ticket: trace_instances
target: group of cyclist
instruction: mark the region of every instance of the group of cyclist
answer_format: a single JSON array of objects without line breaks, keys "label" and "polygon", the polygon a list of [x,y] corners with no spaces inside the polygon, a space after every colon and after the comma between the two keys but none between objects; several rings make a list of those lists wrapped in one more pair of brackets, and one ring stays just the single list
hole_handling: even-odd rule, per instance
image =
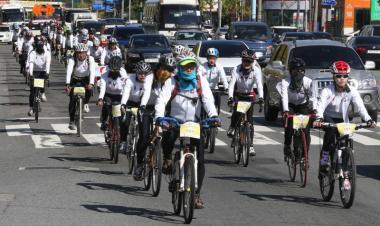
[{"label": "group of cyclist", "polygon": [[[189,121],[201,122],[202,111],[209,118],[218,119],[220,104],[220,91],[225,91],[228,95],[228,103],[233,109],[231,120],[227,135],[232,138],[238,122],[237,101],[247,101],[262,104],[264,96],[261,69],[256,60],[255,52],[250,49],[242,51],[241,56],[242,62],[232,70],[231,80],[228,82],[222,65],[218,64],[219,51],[215,48],[207,49],[207,62],[201,65],[191,50],[183,46],[175,46],[172,55],[161,57],[159,63],[155,68],[143,61],[138,62],[133,73],[126,73],[121,51],[115,38],[109,38],[107,46],[102,46],[94,31],[85,29],[73,32],[67,30],[63,36],[62,28],[43,28],[40,35],[34,37],[30,29],[15,26],[12,52],[19,54],[20,72],[26,73],[32,78],[49,79],[52,51],[63,51],[67,65],[65,90],[70,95],[69,110],[69,129],[75,130],[74,116],[76,109],[73,87],[82,86],[86,88],[83,111],[90,112],[89,103],[95,83],[96,67],[106,66],[101,75],[97,105],[102,107],[101,116],[101,130],[107,129],[107,120],[113,102],[120,102],[126,116],[120,125],[121,152],[126,152],[125,148],[131,115],[126,113],[128,108],[134,107],[138,109],[139,140],[137,146],[137,163],[133,175],[135,180],[143,180],[143,162],[151,131],[152,123],[159,125],[163,117],[170,116],[183,123]],[[317,117],[313,124],[320,127],[323,122],[348,122],[348,108],[350,101],[356,106],[362,119],[366,121],[369,127],[376,127],[376,122],[370,118],[358,92],[347,84],[351,68],[346,62],[340,61],[334,62],[331,68],[334,83],[323,89],[319,99],[317,99],[312,87],[312,80],[305,76],[305,63],[302,59],[296,58],[289,62],[289,76],[281,81],[279,90],[282,97],[283,116],[286,117],[290,114],[308,114],[314,112]],[[179,134],[174,130],[163,131],[162,142],[164,160],[162,173],[170,173],[172,166],[172,151]],[[195,208],[203,208],[204,204],[200,197],[200,193],[205,173],[204,158],[204,146],[199,140],[197,144],[198,172],[198,187],[195,198]],[[331,128],[325,132],[321,164],[327,168],[332,151],[331,138],[334,132]],[[292,133],[291,122],[285,129],[284,156],[289,155],[291,147]],[[33,82],[31,84],[29,116],[33,115]],[[246,114],[251,126],[253,126],[253,104]],[[253,129],[251,129],[250,155],[256,155],[253,145]],[[42,90],[42,100],[46,101],[46,94]],[[307,133],[307,140],[310,144],[309,127]],[[70,56],[67,51],[74,51]]]}]

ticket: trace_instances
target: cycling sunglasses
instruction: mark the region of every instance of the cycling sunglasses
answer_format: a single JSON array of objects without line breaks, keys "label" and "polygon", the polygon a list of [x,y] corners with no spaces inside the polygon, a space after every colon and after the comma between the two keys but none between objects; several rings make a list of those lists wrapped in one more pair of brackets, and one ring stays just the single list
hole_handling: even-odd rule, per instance
[{"label": "cycling sunglasses", "polygon": [[335,74],[334,76],[337,78],[343,78],[341,77],[346,78],[347,78],[350,76],[347,74]]},{"label": "cycling sunglasses", "polygon": [[247,59],[242,59],[242,61],[243,63],[252,64],[254,61],[255,60]]}]

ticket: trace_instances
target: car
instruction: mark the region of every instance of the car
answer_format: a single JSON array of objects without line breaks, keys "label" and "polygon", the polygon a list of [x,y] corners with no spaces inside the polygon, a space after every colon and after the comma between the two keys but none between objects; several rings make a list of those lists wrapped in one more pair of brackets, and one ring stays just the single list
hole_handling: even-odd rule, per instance
[{"label": "car", "polygon": [[[322,40],[296,40],[292,42],[285,42],[280,44],[275,50],[269,63],[263,70],[264,102],[264,110],[265,120],[269,121],[273,121],[277,119],[278,113],[281,109],[281,97],[278,91],[281,79],[289,76],[288,65],[291,59],[296,57],[303,59],[306,63],[305,75],[313,80],[312,84],[317,98],[323,88],[334,82],[329,68],[333,62],[340,60],[348,62],[351,67],[350,77],[348,83],[351,87],[356,87],[372,119],[377,120],[377,112],[379,108],[378,100],[379,96],[375,78],[369,70],[374,68],[376,64],[372,61],[366,61],[364,64],[354,49],[340,42],[331,40],[324,39]],[[353,117],[358,111],[351,106],[349,116]]]},{"label": "car", "polygon": [[348,45],[354,49],[358,54],[362,60],[363,62],[368,61],[374,61],[377,67],[379,67],[380,65],[380,35],[379,37],[375,36],[356,36],[351,39],[351,40],[347,42],[347,46]]},{"label": "car", "polygon": [[223,65],[228,81],[230,81],[233,68],[241,63],[241,52],[249,47],[242,41],[236,40],[208,40],[204,41],[198,43],[193,49],[193,51],[196,55],[201,64],[207,62],[206,53],[207,49],[212,48],[217,48],[219,51],[218,64]]},{"label": "car", "polygon": [[150,63],[153,68],[158,64],[160,58],[163,56],[172,55],[172,50],[167,39],[164,35],[150,34],[136,34],[131,36],[129,45],[126,51],[126,70],[130,73],[134,72],[136,63],[140,61],[140,60],[144,60],[145,62]]},{"label": "car", "polygon": [[103,34],[107,37],[108,40],[112,35],[114,30],[114,27],[109,27],[105,29]]},{"label": "car", "polygon": [[274,42],[278,43],[280,40],[283,34],[283,33],[288,32],[297,32],[298,29],[296,27],[290,26],[272,26],[271,29]]},{"label": "car", "polygon": [[116,26],[114,29],[112,36],[116,38],[119,44],[119,46],[123,46],[124,47],[128,46],[130,37],[134,34],[143,34],[145,33],[142,27],[124,26]]},{"label": "car", "polygon": [[0,42],[2,43],[6,43],[10,44],[12,41],[12,33],[9,26],[7,25],[0,25]]},{"label": "car", "polygon": [[243,41],[247,44],[249,48],[255,50],[256,54],[258,58],[257,61],[261,66],[265,66],[270,59],[273,47],[273,41],[271,33],[269,28],[267,24],[262,22],[242,21],[237,22],[232,22],[225,39],[234,40],[239,40]]},{"label": "car", "polygon": [[193,48],[199,41],[203,41],[208,39],[207,38],[202,31],[196,30],[179,30],[181,31],[177,31],[174,35],[173,45],[181,45],[186,46],[190,48]]},{"label": "car", "polygon": [[101,21],[105,23],[107,28],[109,27],[113,27],[117,25],[125,25],[126,23],[124,19],[120,18],[104,18],[106,19],[101,19],[103,20]]},{"label": "car", "polygon": [[214,32],[213,39],[218,40],[224,40],[226,35],[228,31],[228,27],[221,27],[219,28]]},{"label": "car", "polygon": [[379,24],[375,25],[377,24],[370,24],[372,25],[367,25],[363,26],[358,35],[359,36],[380,36],[380,26]]},{"label": "car", "polygon": [[333,40],[333,37],[330,33],[326,32],[312,32],[312,33],[315,37],[315,39],[326,39]]},{"label": "car", "polygon": [[309,32],[284,32],[280,40],[280,42],[284,42],[288,41],[299,40],[316,39],[315,35],[313,33]]},{"label": "car", "polygon": [[95,21],[82,21],[78,23],[78,27],[79,29],[86,28],[88,30],[92,29],[93,28],[95,29],[97,34],[100,34],[100,31],[105,24],[103,22]]}]

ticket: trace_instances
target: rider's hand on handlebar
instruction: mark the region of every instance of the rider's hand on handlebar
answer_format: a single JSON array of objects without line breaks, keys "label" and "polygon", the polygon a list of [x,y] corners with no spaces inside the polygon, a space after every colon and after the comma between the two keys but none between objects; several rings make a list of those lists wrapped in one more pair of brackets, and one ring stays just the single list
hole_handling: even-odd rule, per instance
[{"label": "rider's hand on handlebar", "polygon": [[98,99],[97,104],[98,106],[102,107],[103,105],[103,99]]},{"label": "rider's hand on handlebar", "polygon": [[70,85],[67,84],[65,87],[65,91],[68,95],[70,93],[71,89]]},{"label": "rider's hand on handlebar", "polygon": [[370,128],[375,128],[376,126],[376,122],[372,120],[368,120],[367,122],[367,126]]},{"label": "rider's hand on handlebar", "polygon": [[289,115],[289,112],[288,111],[284,111],[282,115],[284,119],[287,119]]},{"label": "rider's hand on handlebar", "polygon": [[86,88],[89,90],[92,90],[94,85],[92,84],[89,84],[89,86],[88,84]]},{"label": "rider's hand on handlebar", "polygon": [[319,118],[317,119],[313,122],[313,127],[322,127],[323,119]]}]

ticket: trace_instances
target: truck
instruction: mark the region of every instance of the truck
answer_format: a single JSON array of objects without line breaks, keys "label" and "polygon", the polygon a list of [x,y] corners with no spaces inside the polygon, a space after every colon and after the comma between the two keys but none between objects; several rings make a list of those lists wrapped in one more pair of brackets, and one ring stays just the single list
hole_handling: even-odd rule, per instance
[{"label": "truck", "polygon": [[89,12],[85,12],[83,13],[74,13],[73,12],[71,21],[72,21],[71,25],[72,29],[73,30],[80,27],[80,23],[90,21],[96,22],[97,20],[97,15],[98,14]]},{"label": "truck", "polygon": [[0,24],[5,24],[9,25],[16,24],[21,24],[25,22],[26,14],[25,8],[22,5],[18,4],[6,4],[0,7]]}]

